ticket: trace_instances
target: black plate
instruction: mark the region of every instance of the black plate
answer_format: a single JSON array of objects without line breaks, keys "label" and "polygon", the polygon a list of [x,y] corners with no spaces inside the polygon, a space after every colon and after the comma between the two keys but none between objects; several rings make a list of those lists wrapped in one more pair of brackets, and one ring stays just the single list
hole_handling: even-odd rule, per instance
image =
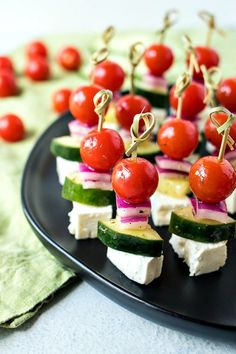
[{"label": "black plate", "polygon": [[71,207],[71,203],[64,200],[59,196],[61,188],[57,180],[55,158],[50,154],[49,147],[51,139],[56,136],[64,135],[68,133],[67,125],[72,116],[66,114],[50,126],[40,138],[31,153],[25,167],[22,185],[22,201],[25,214],[29,222],[40,239],[50,251],[64,263],[73,269],[82,277],[89,281],[102,292],[129,309],[141,315],[165,325],[181,328],[196,333],[207,334],[211,333],[224,334],[224,339],[230,332],[236,338],[236,283],[235,279],[236,269],[236,245],[234,241],[229,242],[227,265],[220,271],[198,277],[189,277],[187,267],[174,253],[168,243],[168,233],[165,227],[157,229],[165,240],[164,263],[161,277],[147,286],[141,286],[129,280],[106,259],[106,248],[97,240],[89,240],[77,241],[67,232],[68,219],[67,215]]}]

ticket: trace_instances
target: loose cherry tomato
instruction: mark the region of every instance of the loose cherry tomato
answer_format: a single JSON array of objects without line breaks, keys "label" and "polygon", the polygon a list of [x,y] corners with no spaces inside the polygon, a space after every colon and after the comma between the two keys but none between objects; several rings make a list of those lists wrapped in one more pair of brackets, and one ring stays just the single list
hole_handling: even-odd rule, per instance
[{"label": "loose cherry tomato", "polygon": [[163,44],[157,43],[158,44],[154,44],[147,48],[144,55],[144,59],[147,66],[151,73],[156,76],[162,76],[164,72],[168,70],[172,64],[173,63],[174,57],[172,50],[170,48]]},{"label": "loose cherry tomato", "polygon": [[191,122],[186,120],[178,119],[171,119],[163,124],[158,133],[158,143],[162,152],[172,158],[177,160],[182,159],[189,156],[196,148],[198,144],[199,136],[198,131],[195,125]]},{"label": "loose cherry tomato", "polygon": [[29,60],[29,61],[26,66],[25,73],[25,75],[29,78],[34,81],[44,81],[49,79],[50,73],[49,65],[47,61],[47,60],[42,57],[36,57],[34,58]]},{"label": "loose cherry tomato", "polygon": [[29,59],[32,59],[36,57],[42,57],[46,59],[48,55],[48,51],[46,46],[43,42],[39,41],[34,41],[30,43],[29,43],[26,48],[26,54]]},{"label": "loose cherry tomato", "polygon": [[3,70],[7,70],[13,74],[14,74],[14,71],[13,64],[10,58],[6,56],[0,56],[0,71]]},{"label": "loose cherry tomato", "polygon": [[121,160],[118,164],[114,167],[112,175],[112,185],[116,193],[124,200],[129,203],[141,203],[147,200],[155,191],[157,187],[158,183],[158,174],[156,168],[148,161],[142,158],[138,158],[134,159],[130,158]]},{"label": "loose cherry tomato", "polygon": [[118,64],[109,60],[107,60],[97,65],[96,66],[93,73],[92,74],[92,82],[106,89],[108,89],[114,92],[120,90],[123,84],[125,78],[125,74],[121,66]]},{"label": "loose cherry tomato", "polygon": [[85,136],[81,142],[80,151],[82,159],[86,164],[95,169],[99,171],[104,171],[112,169],[117,162],[123,158],[124,152],[124,145],[123,141],[118,132],[114,130],[110,129],[102,129],[100,132],[96,130],[90,132]]},{"label": "loose cherry tomato", "polygon": [[[197,46],[196,48],[195,46],[196,58],[200,68],[201,65],[205,65],[207,69],[208,69],[214,66],[218,66],[219,64],[220,59],[218,54],[214,49],[207,47],[201,46]],[[193,77],[194,79],[199,80],[203,79],[202,71],[200,70],[198,74],[194,69]],[[187,64],[189,64],[189,60],[187,57]]]},{"label": "loose cherry tomato", "polygon": [[22,140],[25,134],[25,129],[22,120],[17,116],[13,114],[6,114],[0,118],[0,137],[6,141],[10,142],[14,142]]},{"label": "loose cherry tomato", "polygon": [[[204,86],[200,83],[195,82],[191,82],[190,84],[183,93],[182,96],[183,101],[182,106],[182,118],[186,118],[191,120],[195,116],[204,109],[205,105],[204,100],[205,95],[205,91]],[[174,85],[171,89],[170,94],[170,103],[171,107],[177,110],[178,103],[178,99],[175,95],[175,87]]]},{"label": "loose cherry tomato", "polygon": [[70,96],[72,91],[68,89],[59,89],[53,94],[52,99],[53,108],[55,112],[62,113],[67,111],[68,109],[69,111],[69,104]]},{"label": "loose cherry tomato", "polygon": [[58,64],[62,67],[67,70],[72,71],[78,70],[81,64],[81,57],[80,53],[76,48],[72,47],[65,47],[59,52],[57,58]]},{"label": "loose cherry tomato", "polygon": [[15,78],[14,74],[7,69],[8,70],[4,70],[0,71],[0,97],[4,97],[13,96],[17,94],[18,93],[18,89]]},{"label": "loose cherry tomato", "polygon": [[236,78],[230,78],[222,80],[217,91],[217,98],[219,101],[221,105],[222,105],[232,112],[236,113]]},{"label": "loose cherry tomato", "polygon": [[94,85],[90,85],[92,86],[84,86],[80,87],[73,91],[70,97],[70,100],[69,107],[72,114],[77,120],[84,124],[86,124],[90,126],[96,125],[98,122],[98,116],[94,111],[95,107],[94,106],[93,99],[96,93],[100,91],[101,87]]},{"label": "loose cherry tomato", "polygon": [[217,157],[213,156],[207,156],[201,158],[193,164],[190,170],[189,179],[191,189],[197,198],[207,203],[217,203],[225,199],[232,193],[236,186],[236,173],[232,165],[228,161],[224,159],[219,161]]},{"label": "loose cherry tomato", "polygon": [[[222,135],[217,132],[216,128],[209,118],[208,119],[206,122],[204,131],[206,136],[207,140],[217,148],[219,149],[221,145],[222,137]],[[228,115],[222,112],[220,113],[215,113],[214,116],[215,118],[218,122],[221,125],[227,121]],[[234,139],[232,140],[236,141],[236,122],[234,122],[230,129],[230,136]]]},{"label": "loose cherry tomato", "polygon": [[150,112],[152,108],[150,104],[144,97],[136,95],[125,95],[118,100],[116,104],[116,116],[119,123],[122,127],[126,129],[130,129],[131,124],[132,126],[133,119],[135,114],[139,114],[141,112]]}]

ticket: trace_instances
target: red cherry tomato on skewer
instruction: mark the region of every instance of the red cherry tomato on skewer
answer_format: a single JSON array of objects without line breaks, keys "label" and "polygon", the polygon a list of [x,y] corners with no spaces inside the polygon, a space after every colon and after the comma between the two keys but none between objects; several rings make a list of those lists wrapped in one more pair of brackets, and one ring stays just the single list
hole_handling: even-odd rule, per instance
[{"label": "red cherry tomato on skewer", "polygon": [[102,129],[100,132],[96,130],[90,132],[85,136],[81,142],[80,151],[82,159],[86,164],[95,169],[99,171],[104,171],[112,169],[117,162],[123,158],[124,152],[124,145],[123,141],[118,132],[114,130],[110,129]]},{"label": "red cherry tomato on skewer", "polygon": [[141,112],[150,112],[152,108],[150,104],[144,97],[136,95],[126,95],[122,97],[121,97],[116,104],[116,116],[119,123],[122,127],[128,130],[131,126],[133,122],[134,115],[138,114]]},{"label": "red cherry tomato on skewer", "polygon": [[90,85],[92,86],[84,86],[80,87],[73,91],[70,97],[70,101],[69,106],[71,112],[75,119],[79,121],[83,124],[87,124],[88,126],[92,126],[97,124],[98,122],[98,116],[94,111],[95,108],[93,100],[94,96],[101,90],[101,87],[94,85]]},{"label": "red cherry tomato on skewer", "polygon": [[39,41],[34,41],[30,43],[29,43],[26,48],[26,54],[29,59],[30,59],[37,57],[42,57],[46,59],[48,55],[48,51],[47,48],[43,42]]},{"label": "red cherry tomato on skewer", "polygon": [[[182,106],[182,118],[190,119],[195,117],[197,114],[203,110],[205,106],[204,99],[205,95],[205,91],[204,86],[200,83],[195,82],[191,82],[190,84],[183,93],[182,96],[183,101]],[[177,110],[178,102],[178,97],[175,96],[175,87],[174,85],[171,89],[170,94],[170,103],[171,107]]]},{"label": "red cherry tomato on skewer", "polygon": [[[207,47],[201,46],[197,46],[196,48],[195,46],[196,58],[200,68],[201,65],[205,65],[207,70],[208,69],[212,67],[220,65],[219,64],[220,59],[218,54],[214,49]],[[194,69],[193,78],[197,80],[202,80],[203,78],[202,72],[201,70],[197,73]],[[187,58],[187,64],[189,64],[189,60]]]},{"label": "red cherry tomato on skewer", "polygon": [[174,56],[172,50],[168,47],[166,45],[157,43],[158,44],[154,44],[147,48],[144,55],[144,59],[146,64],[148,68],[151,73],[152,74],[156,76],[162,76],[164,72],[168,70],[172,64],[174,59]]},{"label": "red cherry tomato on skewer", "polygon": [[96,66],[93,73],[92,74],[92,82],[106,89],[108,89],[114,92],[120,90],[123,84],[125,78],[125,74],[121,66],[118,64],[109,60],[105,60],[105,61],[97,65]]},{"label": "red cherry tomato on skewer", "polygon": [[222,80],[217,91],[217,98],[221,105],[225,107],[232,112],[236,113],[236,78],[228,78],[223,80]]},{"label": "red cherry tomato on skewer", "polygon": [[213,156],[207,156],[200,159],[193,164],[190,170],[189,179],[191,189],[197,198],[207,203],[217,203],[225,199],[232,193],[236,186],[236,173],[232,165],[228,161],[224,159],[219,161],[217,157]]},{"label": "red cherry tomato on skewer", "polygon": [[54,93],[52,97],[52,102],[54,111],[60,113],[67,112],[65,111],[69,110],[69,104],[70,96],[72,91],[68,89],[60,89],[55,92]]},{"label": "red cherry tomato on skewer", "polygon": [[25,73],[25,75],[29,78],[34,81],[43,81],[48,80],[50,76],[50,72],[49,65],[47,61],[47,60],[42,57],[36,57],[34,58],[29,60],[29,61],[26,66]]},{"label": "red cherry tomato on skewer", "polygon": [[0,71],[0,97],[4,97],[13,96],[17,94],[18,92],[18,88],[16,82],[16,80],[14,74],[7,69],[8,70],[4,70]]},{"label": "red cherry tomato on skewer", "polygon": [[70,46],[71,47],[66,47],[61,50],[58,54],[57,58],[58,64],[66,70],[70,71],[74,71],[78,70],[81,64],[81,56],[79,51],[75,48]]},{"label": "red cherry tomato on skewer", "polygon": [[155,191],[157,187],[158,183],[158,174],[156,168],[148,161],[142,158],[138,158],[134,159],[130,158],[121,160],[118,164],[114,167],[112,175],[112,185],[116,193],[124,200],[129,203],[141,203],[146,201]]},{"label": "red cherry tomato on skewer", "polygon": [[13,114],[9,114],[2,116],[0,119],[0,137],[6,141],[10,142],[14,142],[22,140],[25,134],[25,129],[22,120],[17,116]]},{"label": "red cherry tomato on skewer", "polygon": [[[222,135],[217,132],[216,128],[209,118],[208,119],[206,122],[204,131],[206,136],[207,140],[217,148],[219,149],[222,141]],[[227,121],[228,117],[228,115],[222,112],[218,113],[216,113],[215,112],[214,117],[219,123],[221,125]],[[230,129],[230,136],[234,139],[232,140],[236,141],[236,120],[232,125]]]},{"label": "red cherry tomato on skewer", "polygon": [[7,70],[13,74],[14,74],[14,69],[13,64],[10,58],[6,56],[0,56],[0,71],[3,70]]},{"label": "red cherry tomato on skewer", "polygon": [[158,143],[163,153],[170,157],[174,159],[180,160],[189,156],[196,148],[198,144],[199,138],[198,130],[195,125],[191,122],[186,120],[178,119],[171,119],[162,125],[158,133]]}]

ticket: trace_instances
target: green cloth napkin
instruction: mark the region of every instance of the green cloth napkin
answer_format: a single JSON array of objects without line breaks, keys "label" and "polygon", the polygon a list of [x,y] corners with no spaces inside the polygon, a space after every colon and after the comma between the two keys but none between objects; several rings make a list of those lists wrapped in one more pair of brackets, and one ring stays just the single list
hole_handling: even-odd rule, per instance
[{"label": "green cloth napkin", "polygon": [[[88,60],[92,51],[101,46],[101,43],[98,36],[88,35],[75,35],[55,36],[44,39],[50,49],[52,73],[52,80],[41,83],[31,83],[21,75],[25,62],[24,51],[21,47],[13,53],[12,57],[19,74],[18,82],[22,90],[21,96],[1,99],[0,104],[0,115],[11,112],[21,116],[27,129],[27,136],[25,140],[12,144],[0,141],[0,327],[14,328],[20,325],[33,316],[51,296],[58,289],[64,285],[75,276],[73,272],[65,268],[43,247],[30,228],[22,212],[20,198],[20,187],[23,168],[30,150],[38,137],[42,132],[56,117],[51,108],[51,95],[57,88],[66,87],[74,88],[86,82],[86,78],[91,68]],[[131,44],[139,39],[148,44],[155,40],[154,32],[150,33],[133,32],[133,33],[120,34],[115,37],[111,45],[111,58],[121,63],[125,69],[129,71],[128,54],[128,49]],[[53,59],[58,49],[68,44],[77,45],[83,53],[84,65],[79,74],[75,73],[69,74],[60,69]],[[223,55],[222,63],[223,71],[226,76],[236,72],[235,61],[236,48],[234,44],[235,32],[231,32],[225,39],[215,36],[214,45]],[[168,74],[168,78],[173,81],[184,68],[181,37],[182,32],[171,30],[166,41],[171,44],[174,49],[176,56],[175,65]],[[191,32],[194,43],[202,43],[205,34],[197,30]],[[145,72],[144,66],[140,64],[139,73]]]}]

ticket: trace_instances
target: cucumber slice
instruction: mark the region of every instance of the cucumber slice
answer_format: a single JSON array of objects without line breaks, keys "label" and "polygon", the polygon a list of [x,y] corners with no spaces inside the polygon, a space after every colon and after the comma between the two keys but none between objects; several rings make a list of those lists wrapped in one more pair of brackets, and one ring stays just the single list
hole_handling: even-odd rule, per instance
[{"label": "cucumber slice", "polygon": [[121,251],[127,252],[133,254],[153,257],[157,257],[161,256],[163,248],[163,241],[159,235],[156,231],[152,229],[150,225],[144,230],[127,230],[127,234],[124,230],[120,230],[119,225],[116,219],[113,219],[109,221],[98,221],[98,237],[101,241],[104,244],[108,247]]},{"label": "cucumber slice", "polygon": [[100,206],[115,205],[115,195],[114,191],[109,191],[97,189],[84,189],[81,183],[78,173],[74,173],[67,177],[62,189],[62,197],[65,199],[83,204],[95,206]]},{"label": "cucumber slice", "polygon": [[227,223],[220,223],[220,222],[208,219],[196,219],[193,215],[191,206],[179,209],[172,212],[171,217],[169,228],[170,232],[182,237],[185,238],[200,242],[210,243],[214,243],[234,238],[236,237],[236,222],[233,218],[228,217]]},{"label": "cucumber slice", "polygon": [[[145,141],[137,147],[137,155],[140,157],[142,157],[154,163],[155,161],[155,156],[160,154],[161,152],[159,147],[157,144],[157,143],[150,141]],[[130,145],[130,141],[126,141],[128,142],[125,142],[125,148],[127,149]]]},{"label": "cucumber slice", "polygon": [[165,90],[157,88],[158,89],[153,89],[149,87],[142,82],[137,80],[135,90],[136,94],[140,95],[146,98],[154,108],[155,107],[166,109],[168,108],[169,100],[168,91],[166,92]]},{"label": "cucumber slice", "polygon": [[68,136],[61,136],[63,137],[58,137],[53,139],[50,146],[50,150],[53,155],[62,157],[63,158],[67,160],[76,161],[83,161],[81,160],[80,151],[80,143],[78,139],[74,137]]},{"label": "cucumber slice", "polygon": [[158,188],[158,192],[162,193],[174,198],[183,198],[188,194],[190,193],[189,181],[188,178],[171,178],[163,177],[165,178],[160,177],[159,179]]}]

